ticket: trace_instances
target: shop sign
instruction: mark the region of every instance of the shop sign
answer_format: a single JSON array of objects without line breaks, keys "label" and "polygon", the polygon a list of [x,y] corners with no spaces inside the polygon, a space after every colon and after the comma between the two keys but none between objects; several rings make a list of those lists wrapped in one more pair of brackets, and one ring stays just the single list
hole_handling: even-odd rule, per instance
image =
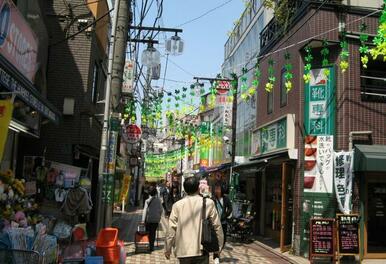
[{"label": "shop sign", "polygon": [[353,179],[353,152],[343,152],[335,153],[334,166],[334,184],[336,196],[338,202],[338,206],[340,211],[345,214],[349,214],[351,210],[352,183]]},{"label": "shop sign", "polygon": [[132,144],[138,143],[141,137],[142,133],[142,132],[141,128],[135,124],[129,124],[131,125],[127,125],[124,132],[124,137],[127,142],[127,143]]},{"label": "shop sign", "polygon": [[122,185],[120,195],[120,201],[125,202],[127,198],[130,184],[131,180],[131,176],[129,175],[124,175],[122,182]]},{"label": "shop sign", "polygon": [[117,148],[118,132],[114,131],[110,131],[109,138],[109,143],[108,145],[109,147],[107,155],[107,162],[106,160],[107,168],[107,172],[113,174],[115,173],[116,155]]},{"label": "shop sign", "polygon": [[358,255],[360,247],[359,244],[359,215],[355,214],[338,214],[337,217],[338,228],[337,234],[338,232],[338,255]]},{"label": "shop sign", "polygon": [[335,219],[327,219],[320,218],[316,219],[310,219],[310,247],[311,245],[310,254],[310,259],[312,264],[313,257],[333,257],[335,254]]},{"label": "shop sign", "polygon": [[328,67],[326,72],[326,68],[312,69],[311,72],[311,81],[305,86],[305,125],[307,135],[330,135],[334,134],[335,110],[335,91],[334,68],[332,67]]},{"label": "shop sign", "polygon": [[304,192],[317,193],[333,193],[333,161],[334,156],[333,145],[333,136],[318,136],[310,140],[306,139],[305,149],[304,174]]},{"label": "shop sign", "polygon": [[225,103],[223,109],[224,127],[231,127],[232,125],[232,103]]},{"label": "shop sign", "polygon": [[275,151],[288,148],[294,148],[294,115],[286,115],[285,117],[264,126],[259,128],[253,132],[252,154],[257,155],[274,152]]},{"label": "shop sign", "polygon": [[37,67],[37,63],[38,41],[33,31],[20,13],[15,5],[10,0],[0,0],[0,42],[0,54],[4,56],[9,62],[17,68],[19,72],[23,74],[27,79],[33,82]]},{"label": "shop sign", "polygon": [[0,100],[0,161],[2,161],[2,158],[7,137],[9,128],[8,129],[12,116],[13,108],[13,104],[12,100]]},{"label": "shop sign", "polygon": [[103,177],[102,196],[102,202],[106,204],[111,204],[113,203],[113,199],[114,181],[114,175],[112,174],[104,174]]},{"label": "shop sign", "polygon": [[55,122],[58,122],[58,116],[46,105],[36,96],[7,72],[2,68],[0,68],[0,84],[10,91],[16,93],[18,97],[22,99],[23,101],[36,110],[47,118]]},{"label": "shop sign", "polygon": [[129,60],[127,61],[126,61],[123,74],[122,93],[123,94],[133,94],[134,92],[133,88],[134,72],[134,61],[130,60]]}]

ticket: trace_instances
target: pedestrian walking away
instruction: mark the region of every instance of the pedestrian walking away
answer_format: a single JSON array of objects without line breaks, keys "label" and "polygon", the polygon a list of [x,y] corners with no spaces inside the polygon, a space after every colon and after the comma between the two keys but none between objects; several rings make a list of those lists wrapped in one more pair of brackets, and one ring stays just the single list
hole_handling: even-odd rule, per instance
[{"label": "pedestrian walking away", "polygon": [[[214,188],[214,195],[213,199],[218,213],[220,217],[223,232],[224,236],[224,242],[223,247],[225,247],[227,232],[228,225],[227,222],[228,218],[231,216],[232,212],[232,204],[230,200],[225,194],[225,189],[223,184],[217,183]],[[219,264],[219,254],[214,254],[213,258],[215,264]]]},{"label": "pedestrian walking away", "polygon": [[163,211],[160,199],[159,199],[157,194],[157,190],[155,187],[151,186],[149,189],[149,193],[150,197],[145,201],[142,218],[142,222],[144,222],[146,227],[146,231],[149,232],[150,251],[154,251],[154,244],[156,236],[156,231],[160,222],[162,213]]},{"label": "pedestrian walking away", "polygon": [[[169,226],[166,238],[165,253],[165,257],[169,260],[172,250],[181,264],[209,264],[209,253],[204,251],[201,243],[202,225],[203,198],[199,193],[199,178],[195,176],[190,177],[185,179],[183,186],[187,196],[177,202],[173,205],[169,220]],[[206,205],[205,216],[212,222],[218,242],[218,248],[221,250],[223,243],[223,233],[220,218],[218,214],[213,201],[209,199],[206,199]]]}]

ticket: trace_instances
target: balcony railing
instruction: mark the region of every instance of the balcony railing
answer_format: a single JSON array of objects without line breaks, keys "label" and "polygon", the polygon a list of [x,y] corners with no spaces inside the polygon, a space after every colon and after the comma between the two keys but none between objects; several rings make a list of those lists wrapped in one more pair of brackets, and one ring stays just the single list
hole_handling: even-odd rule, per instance
[{"label": "balcony railing", "polygon": [[[292,1],[288,1],[289,20],[286,24],[287,26],[285,27],[277,21],[274,16],[272,19],[260,33],[260,54],[263,54],[267,52],[267,50],[275,44],[286,31],[296,24],[296,22],[304,16],[307,9],[311,4],[319,4],[325,1],[321,0],[305,1],[301,0],[296,0]],[[331,2],[331,0],[326,2]]]}]

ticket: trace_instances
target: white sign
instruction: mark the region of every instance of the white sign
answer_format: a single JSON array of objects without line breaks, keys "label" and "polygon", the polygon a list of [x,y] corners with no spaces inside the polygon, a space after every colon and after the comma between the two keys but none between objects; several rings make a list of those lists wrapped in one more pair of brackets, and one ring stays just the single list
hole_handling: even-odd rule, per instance
[{"label": "white sign", "polygon": [[122,93],[125,94],[130,94],[134,93],[133,87],[134,75],[134,62],[131,60],[127,60],[129,61],[126,61],[123,74]]},{"label": "white sign", "polygon": [[329,135],[327,136],[319,136],[311,143],[306,143],[305,148],[305,154],[304,187],[304,192],[327,193],[333,193],[333,164],[334,160],[333,140],[333,136]]},{"label": "white sign", "polygon": [[345,214],[350,214],[351,210],[351,203],[352,189],[353,175],[352,170],[353,172],[353,152],[343,152],[335,153],[334,164],[334,182],[335,190],[339,208],[340,211]]},{"label": "white sign", "polygon": [[223,114],[224,122],[224,127],[231,127],[232,125],[232,103],[227,103],[225,104],[224,105],[224,110]]}]

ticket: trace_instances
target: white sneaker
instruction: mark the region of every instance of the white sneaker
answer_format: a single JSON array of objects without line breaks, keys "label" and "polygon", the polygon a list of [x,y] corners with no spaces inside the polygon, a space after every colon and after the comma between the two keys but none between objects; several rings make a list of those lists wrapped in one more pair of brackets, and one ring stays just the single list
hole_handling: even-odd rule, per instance
[{"label": "white sneaker", "polygon": [[220,264],[220,262],[219,258],[215,258],[214,260],[214,264]]}]

